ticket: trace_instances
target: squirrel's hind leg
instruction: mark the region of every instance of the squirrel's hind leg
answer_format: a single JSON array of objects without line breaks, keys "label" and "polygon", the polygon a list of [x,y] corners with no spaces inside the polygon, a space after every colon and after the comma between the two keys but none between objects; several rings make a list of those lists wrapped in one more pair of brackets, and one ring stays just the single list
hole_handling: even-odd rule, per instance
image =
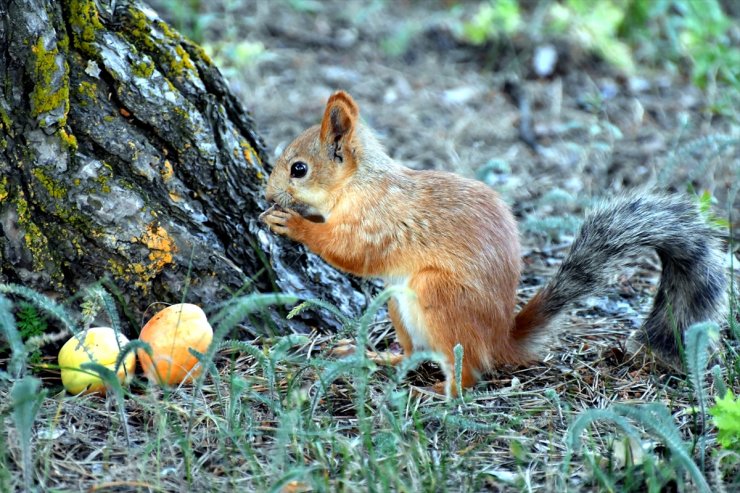
[{"label": "squirrel's hind leg", "polygon": [[[455,377],[455,359],[453,351],[443,351],[437,350],[444,353],[448,363],[445,370],[446,380],[433,385],[432,388],[436,393],[443,394],[447,394],[447,388],[449,385],[449,396],[460,396],[460,389],[457,388],[457,383]],[[463,357],[460,383],[463,389],[472,387],[479,381],[480,375],[473,365]]]},{"label": "squirrel's hind leg", "polygon": [[413,350],[413,346],[411,338],[405,325],[404,324],[400,314],[397,302],[395,299],[390,299],[388,303],[388,309],[389,317],[395,330],[398,343],[400,344],[406,357],[410,356]]},{"label": "squirrel's hind leg", "polygon": [[[376,364],[394,366],[399,364],[412,353],[413,347],[411,339],[399,313],[398,306],[396,300],[392,299],[388,302],[388,310],[391,321],[396,333],[397,339],[403,350],[402,354],[389,351],[377,352],[368,350],[365,355]],[[349,339],[344,339],[336,341],[336,345],[331,351],[332,356],[342,357],[352,354],[356,351],[356,347],[353,341]]]},{"label": "squirrel's hind leg", "polygon": [[460,343],[463,348],[463,353],[460,384],[464,388],[472,387],[479,381],[487,347],[485,337],[486,331],[482,329],[480,322],[475,317],[475,301],[470,292],[464,285],[459,283],[451,273],[443,271],[428,270],[415,275],[409,285],[416,294],[428,348],[443,355],[447,363],[443,369],[447,380],[434,385],[432,390],[444,395],[448,386],[452,395],[460,395],[455,378],[455,358],[454,349]]}]

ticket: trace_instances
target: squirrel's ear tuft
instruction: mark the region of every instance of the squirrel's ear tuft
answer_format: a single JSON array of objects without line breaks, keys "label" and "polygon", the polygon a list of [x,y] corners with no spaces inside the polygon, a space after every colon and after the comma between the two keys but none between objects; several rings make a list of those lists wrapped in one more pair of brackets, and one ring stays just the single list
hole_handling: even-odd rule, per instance
[{"label": "squirrel's ear tuft", "polygon": [[322,142],[328,149],[330,153],[330,157],[340,162],[344,160],[344,151],[348,147],[353,135],[359,113],[359,109],[357,105],[350,95],[343,91],[338,91],[331,96],[328,100],[321,125],[320,136]]}]

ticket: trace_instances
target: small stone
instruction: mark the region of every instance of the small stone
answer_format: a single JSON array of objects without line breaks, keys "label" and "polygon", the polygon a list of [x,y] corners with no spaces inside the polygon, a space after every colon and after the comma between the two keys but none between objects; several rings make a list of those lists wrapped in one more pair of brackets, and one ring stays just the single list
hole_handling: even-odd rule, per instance
[{"label": "small stone", "polygon": [[456,88],[445,90],[442,96],[442,99],[445,104],[452,105],[461,105],[466,103],[478,95],[478,89],[472,86],[462,86]]},{"label": "small stone", "polygon": [[533,57],[533,68],[538,77],[544,78],[550,76],[554,72],[558,59],[557,49],[551,44],[544,44],[546,45],[541,45],[536,48]]},{"label": "small stone", "polygon": [[639,93],[644,92],[650,89],[651,85],[647,79],[640,77],[634,77],[628,78],[628,88],[630,92],[635,93]]},{"label": "small stone", "polygon": [[99,78],[99,76],[101,72],[101,70],[96,61],[92,60],[89,60],[85,68],[85,73],[90,76],[94,78]]}]

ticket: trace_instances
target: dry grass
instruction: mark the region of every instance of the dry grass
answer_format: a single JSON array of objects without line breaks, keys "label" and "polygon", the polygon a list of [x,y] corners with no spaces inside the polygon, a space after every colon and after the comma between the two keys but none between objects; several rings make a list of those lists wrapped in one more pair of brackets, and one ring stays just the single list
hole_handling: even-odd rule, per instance
[{"label": "dry grass", "polygon": [[[216,361],[217,372],[199,388],[156,389],[137,379],[125,399],[125,424],[121,421],[112,397],[48,395],[33,426],[33,481],[40,491],[516,491],[607,490],[595,472],[601,471],[623,491],[643,491],[651,477],[670,490],[690,491],[662,443],[645,433],[643,443],[655,469],[619,464],[620,454],[612,452],[623,436],[608,425],[592,427],[582,438],[587,450],[565,466],[567,428],[582,411],[622,403],[665,402],[686,443],[695,444],[703,430],[694,392],[684,378],[655,365],[649,357],[630,358],[624,354],[623,343],[654,289],[657,266],[649,257],[618,281],[611,298],[596,300],[596,308],[579,306],[558,321],[559,334],[542,363],[527,369],[501,368],[460,400],[446,401],[424,390],[441,376],[429,363],[398,382],[395,370],[360,362],[342,363],[327,354],[337,340],[355,334],[311,334],[282,353],[270,338],[251,341],[275,366],[268,369],[252,352],[221,350]],[[455,46],[441,47],[445,38],[419,36],[404,58],[391,57],[381,49],[382,42],[416,22],[423,33],[438,20],[417,2],[390,2],[381,10],[367,10],[369,2],[320,2],[321,15],[311,15],[272,1],[245,1],[227,15],[213,2],[217,20],[206,32],[206,42],[224,41],[216,36],[263,44],[265,51],[255,63],[226,65],[233,86],[253,112],[270,149],[282,149],[300,130],[318,121],[326,96],[336,88],[348,89],[360,103],[365,120],[379,132],[391,154],[413,167],[446,169],[472,176],[494,157],[510,167],[492,183],[509,201],[520,219],[578,214],[590,198],[649,183],[684,190],[689,182],[698,190],[708,188],[720,199],[720,210],[738,210],[737,201],[724,202],[736,174],[737,146],[717,150],[711,136],[740,137],[736,122],[703,113],[701,92],[663,74],[644,74],[648,87],[632,91],[627,82],[597,66],[575,65],[551,80],[521,79],[532,99],[536,131],[545,150],[536,156],[517,138],[518,109],[500,92],[503,79],[528,73],[528,62],[508,53],[505,62],[494,64],[492,56]],[[524,235],[526,269],[520,293],[527,300],[552,272],[568,243],[534,230]],[[0,381],[0,490],[22,488],[20,437],[10,415],[9,386]],[[382,350],[394,344],[392,330],[382,314],[369,329],[370,344]],[[721,362],[725,379],[738,390],[738,361]],[[552,203],[542,200],[552,188],[566,191],[573,199]],[[60,391],[56,373],[42,372],[47,388]],[[707,162],[709,171],[693,178],[690,173],[696,161]],[[366,12],[367,16],[354,25],[345,12]],[[345,36],[351,42],[345,49],[333,42],[335,34]],[[714,479],[712,454],[707,454],[707,476]],[[721,470],[731,479],[738,469],[730,463]],[[709,428],[707,450],[717,449]],[[726,333],[725,341],[737,351],[737,343]],[[698,148],[691,143],[710,138]]]},{"label": "dry grass", "polygon": [[[52,395],[43,402],[33,433],[34,478],[42,491],[364,491],[478,491],[487,489],[513,491],[589,490],[595,487],[593,469],[581,455],[564,470],[563,460],[569,454],[564,437],[570,424],[584,409],[607,408],[613,403],[665,402],[687,443],[695,443],[702,431],[695,414],[696,396],[682,376],[664,372],[649,356],[626,357],[622,347],[631,321],[598,314],[594,309],[578,308],[559,321],[560,333],[543,362],[528,369],[502,368],[460,399],[447,401],[425,389],[442,376],[430,363],[398,382],[395,370],[360,361],[338,368],[344,362],[328,355],[340,336],[315,333],[287,345],[276,340],[251,341],[274,366],[239,350],[227,349],[217,354],[216,371],[199,389],[189,386],[164,391],[138,379],[125,398],[125,418],[131,438],[128,443],[112,397]],[[610,474],[619,485],[646,472],[618,464],[620,453],[613,453],[620,439],[610,426],[599,426],[583,436],[590,457]],[[666,458],[661,444],[644,434],[644,445],[670,483],[685,479]],[[20,485],[20,449],[11,418],[4,412],[13,485]],[[394,344],[390,324],[382,317],[368,328],[370,345],[382,349]],[[7,388],[1,388],[0,397],[7,404]],[[717,448],[709,434],[708,451]]]}]

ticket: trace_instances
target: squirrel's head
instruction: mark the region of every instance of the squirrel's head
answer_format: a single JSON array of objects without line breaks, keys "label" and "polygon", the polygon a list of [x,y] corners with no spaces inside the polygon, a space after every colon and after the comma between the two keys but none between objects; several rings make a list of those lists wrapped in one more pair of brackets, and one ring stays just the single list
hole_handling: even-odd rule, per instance
[{"label": "squirrel's head", "polygon": [[352,176],[357,168],[357,143],[354,135],[358,124],[359,108],[350,95],[340,90],[328,99],[321,124],[312,127],[305,131],[290,144],[279,158],[268,180],[266,191],[266,199],[283,207],[295,209],[305,216],[319,215],[325,218],[329,215],[344,185]]}]

